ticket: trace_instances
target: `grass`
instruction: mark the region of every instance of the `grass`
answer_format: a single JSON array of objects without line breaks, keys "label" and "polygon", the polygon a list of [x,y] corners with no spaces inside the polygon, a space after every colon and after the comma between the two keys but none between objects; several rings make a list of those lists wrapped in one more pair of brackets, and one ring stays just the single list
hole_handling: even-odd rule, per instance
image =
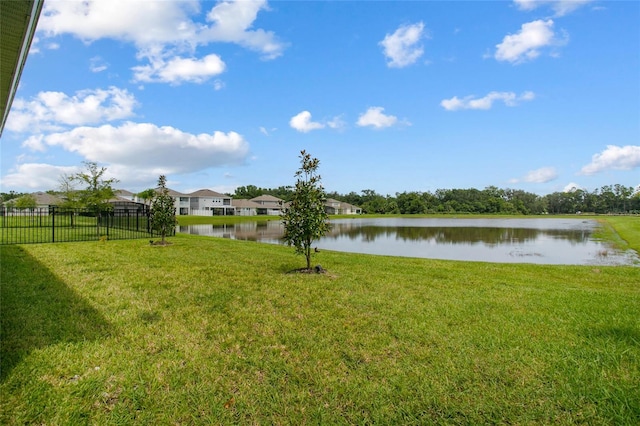
[{"label": "grass", "polygon": [[24,216],[0,216],[0,244],[17,244],[40,243],[81,241],[94,241],[104,239],[119,239],[150,238],[150,233],[146,231],[148,222],[144,216],[139,219],[135,217],[117,216],[109,218],[109,223],[102,221],[99,227],[95,217],[91,217],[79,215],[72,217],[64,214],[52,215],[40,215],[36,214]]},{"label": "grass", "polygon": [[640,217],[624,216],[606,216],[608,217],[599,219],[599,221],[603,226],[601,238],[611,241],[618,247],[622,249],[632,249],[639,253],[640,253]]},{"label": "grass", "polygon": [[[330,272],[321,275],[287,274],[305,261],[287,247],[180,234],[171,238],[172,246],[158,247],[141,240],[50,244],[1,247],[0,420],[2,424],[450,424],[638,424],[640,412],[640,268],[495,264],[384,257],[322,251],[314,260]],[[634,248],[640,243],[640,234],[631,218],[612,223]]]}]

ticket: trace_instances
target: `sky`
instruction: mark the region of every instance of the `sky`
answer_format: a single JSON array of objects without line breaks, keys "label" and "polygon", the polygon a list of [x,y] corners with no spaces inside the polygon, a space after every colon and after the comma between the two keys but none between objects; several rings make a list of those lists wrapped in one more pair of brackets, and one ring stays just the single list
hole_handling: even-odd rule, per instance
[{"label": "sky", "polygon": [[294,184],[302,149],[320,160],[319,172],[325,190],[345,194],[370,189],[387,196],[406,191],[433,192],[439,189],[500,187],[518,189],[542,195],[577,188],[592,191],[605,185],[640,186],[640,2],[579,0],[445,1],[260,1],[46,0],[12,108],[1,138],[0,191],[32,192],[59,189],[61,177],[84,170],[83,162],[95,162],[106,169],[105,177],[118,179],[117,188],[137,192],[156,186],[160,174],[166,175],[169,188],[186,193],[205,188],[228,194],[246,184],[270,189]]}]

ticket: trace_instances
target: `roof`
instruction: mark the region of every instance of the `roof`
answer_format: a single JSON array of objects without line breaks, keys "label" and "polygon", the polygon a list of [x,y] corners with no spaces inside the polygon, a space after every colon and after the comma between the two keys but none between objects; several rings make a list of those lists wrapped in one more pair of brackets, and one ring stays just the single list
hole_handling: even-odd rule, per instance
[{"label": "roof", "polygon": [[325,205],[331,207],[332,207],[336,204],[338,204],[339,208],[342,209],[350,209],[352,210],[361,208],[357,206],[346,202],[345,202],[330,198],[326,199],[325,204]]},{"label": "roof", "polygon": [[233,207],[242,208],[258,208],[263,207],[259,204],[247,199],[233,199],[232,201],[232,205]]},{"label": "roof", "polygon": [[57,205],[61,203],[60,197],[44,192],[35,192],[31,194],[34,198],[37,206],[44,206],[42,205],[48,206]]},{"label": "roof", "polygon": [[[177,191],[167,188],[168,194],[169,195],[173,197],[176,197],[187,196],[187,194],[181,193]],[[159,191],[159,188],[156,188],[156,191]]]},{"label": "roof", "polygon": [[252,198],[251,201],[258,202],[277,202],[279,203],[283,201],[283,200],[274,196],[266,194],[260,196]]},{"label": "roof", "polygon": [[207,197],[226,198],[230,198],[232,197],[207,189],[202,189],[188,194],[189,196],[198,197]]},{"label": "roof", "polygon": [[341,207],[346,208],[353,209],[351,210],[357,209],[361,209],[361,207],[349,203],[343,202],[341,202]]},{"label": "roof", "polygon": [[13,1],[0,1],[0,105],[3,119],[0,123],[0,135],[1,135],[13,101],[27,57],[36,28],[44,0],[13,0]]}]

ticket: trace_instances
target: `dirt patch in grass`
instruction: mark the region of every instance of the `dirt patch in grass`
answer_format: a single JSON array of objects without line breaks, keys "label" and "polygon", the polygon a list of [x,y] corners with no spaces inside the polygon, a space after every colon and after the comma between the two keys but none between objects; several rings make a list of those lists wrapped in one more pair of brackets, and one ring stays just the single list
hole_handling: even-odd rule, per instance
[{"label": "dirt patch in grass", "polygon": [[309,268],[300,268],[291,270],[286,273],[289,274],[307,274],[312,275],[316,274],[320,275],[321,274],[332,278],[336,278],[336,275],[329,272],[320,265],[316,265],[315,267]]}]

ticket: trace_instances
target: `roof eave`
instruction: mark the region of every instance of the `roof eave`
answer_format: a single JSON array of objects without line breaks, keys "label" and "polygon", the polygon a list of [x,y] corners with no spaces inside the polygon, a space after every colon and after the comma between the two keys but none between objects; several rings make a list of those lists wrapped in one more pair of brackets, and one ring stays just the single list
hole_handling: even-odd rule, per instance
[{"label": "roof eave", "polygon": [[23,34],[23,38],[20,50],[18,54],[7,98],[6,103],[2,112],[2,120],[0,124],[0,136],[1,136],[8,116],[11,108],[12,103],[20,81],[21,76],[37,26],[38,20],[45,0],[33,0],[32,8],[27,25]]}]

